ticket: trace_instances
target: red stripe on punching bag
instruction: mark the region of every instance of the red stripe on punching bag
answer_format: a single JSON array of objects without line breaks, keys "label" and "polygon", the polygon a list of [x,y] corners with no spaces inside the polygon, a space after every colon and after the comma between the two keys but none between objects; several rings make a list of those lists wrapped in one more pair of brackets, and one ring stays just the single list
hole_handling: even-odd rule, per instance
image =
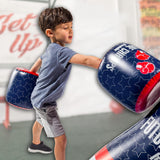
[{"label": "red stripe on punching bag", "polygon": [[102,149],[95,154],[95,159],[98,160],[114,160],[109,153],[109,152],[106,147],[105,145]]}]

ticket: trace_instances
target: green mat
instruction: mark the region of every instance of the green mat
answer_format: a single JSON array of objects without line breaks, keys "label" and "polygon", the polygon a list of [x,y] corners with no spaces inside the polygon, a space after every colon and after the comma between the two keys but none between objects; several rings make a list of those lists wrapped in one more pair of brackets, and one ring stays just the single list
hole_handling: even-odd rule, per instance
[{"label": "green mat", "polygon": [[[125,110],[122,114],[116,115],[112,113],[97,114],[91,115],[87,115],[65,118],[61,118],[61,120],[66,132],[68,142],[67,145],[66,155],[66,160],[88,160],[91,156],[115,137],[134,124],[140,119],[141,119],[143,115],[133,113]],[[28,121],[26,122],[11,123],[11,129],[7,130],[1,123],[0,128],[0,160],[54,160],[53,154],[46,155],[38,154],[32,154],[27,152],[27,147],[31,141],[31,130],[33,122]],[[43,130],[41,139],[46,144],[52,148],[54,147],[54,142],[52,138],[47,138]]]}]

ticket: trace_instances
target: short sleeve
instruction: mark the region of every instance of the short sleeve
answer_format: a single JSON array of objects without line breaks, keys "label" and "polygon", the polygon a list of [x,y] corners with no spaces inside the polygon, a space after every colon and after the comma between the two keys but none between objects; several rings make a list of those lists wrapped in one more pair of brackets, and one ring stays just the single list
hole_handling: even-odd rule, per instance
[{"label": "short sleeve", "polygon": [[43,58],[43,53],[40,57],[41,61]]},{"label": "short sleeve", "polygon": [[72,57],[72,56],[76,54],[75,52],[67,47],[63,47],[60,51],[59,56],[58,54],[59,62],[64,68],[67,66],[67,65],[69,61]]}]

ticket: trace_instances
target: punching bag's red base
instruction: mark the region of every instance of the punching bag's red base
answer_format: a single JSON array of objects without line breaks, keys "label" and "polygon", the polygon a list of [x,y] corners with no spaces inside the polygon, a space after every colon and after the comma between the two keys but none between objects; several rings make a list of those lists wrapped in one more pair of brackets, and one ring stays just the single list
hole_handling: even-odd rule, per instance
[{"label": "punching bag's red base", "polygon": [[158,103],[152,111],[142,120],[137,123],[132,127],[123,133],[121,134],[110,142],[95,154],[90,160],[159,160],[160,158],[160,103]]},{"label": "punching bag's red base", "polygon": [[32,109],[33,107],[30,100],[31,94],[36,84],[36,81],[38,77],[38,74],[36,73],[30,72],[29,70],[25,69],[18,68],[13,71],[11,76],[10,79],[8,86],[7,92],[6,94],[6,98],[7,102],[14,106],[24,109]]}]

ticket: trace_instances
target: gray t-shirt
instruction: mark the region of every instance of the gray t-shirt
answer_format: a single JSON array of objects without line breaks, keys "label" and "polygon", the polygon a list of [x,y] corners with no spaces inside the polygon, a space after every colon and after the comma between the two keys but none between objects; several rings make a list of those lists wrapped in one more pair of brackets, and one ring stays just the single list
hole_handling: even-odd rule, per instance
[{"label": "gray t-shirt", "polygon": [[70,49],[66,47],[63,47],[58,44],[54,43],[50,43],[45,52],[41,57],[42,61],[42,64],[40,70],[39,76],[37,80],[36,85],[32,93],[31,98],[32,105],[37,108],[39,108],[50,105],[55,105],[56,107],[56,101],[62,94],[71,70],[72,65],[69,62],[72,56],[76,54],[75,52]]}]

